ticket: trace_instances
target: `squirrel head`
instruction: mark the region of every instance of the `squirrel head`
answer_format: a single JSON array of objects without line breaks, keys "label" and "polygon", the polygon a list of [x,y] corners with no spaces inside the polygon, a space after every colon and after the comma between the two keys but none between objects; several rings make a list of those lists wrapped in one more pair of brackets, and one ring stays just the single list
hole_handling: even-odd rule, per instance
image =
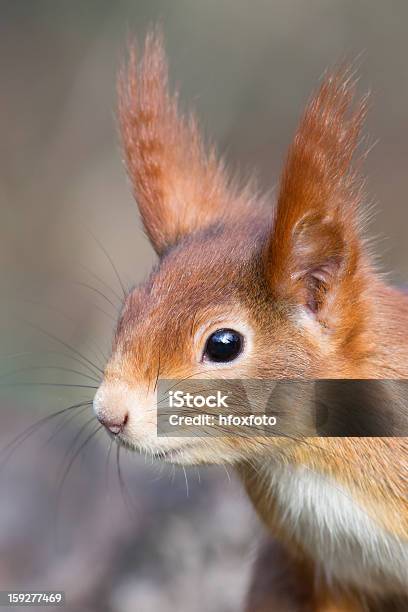
[{"label": "squirrel head", "polygon": [[160,259],[147,281],[127,295],[114,337],[112,353],[95,400],[95,411],[125,445],[164,454],[173,449],[172,459],[186,462],[239,460],[243,447],[219,438],[194,443],[176,456],[174,440],[157,437],[156,390],[158,379],[214,378],[301,379],[359,375],[367,348],[366,327],[370,312],[366,294],[371,269],[361,233],[361,212],[362,188],[353,159],[365,113],[366,99],[355,102],[355,83],[348,68],[341,68],[326,77],[304,112],[286,160],[275,205],[257,194],[252,183],[242,185],[230,176],[213,148],[205,146],[194,117],[180,114],[176,95],[169,92],[167,64],[160,34],[149,33],[140,61],[135,48],[131,48],[127,66],[122,70],[119,81],[119,117],[127,169],[147,235]]}]

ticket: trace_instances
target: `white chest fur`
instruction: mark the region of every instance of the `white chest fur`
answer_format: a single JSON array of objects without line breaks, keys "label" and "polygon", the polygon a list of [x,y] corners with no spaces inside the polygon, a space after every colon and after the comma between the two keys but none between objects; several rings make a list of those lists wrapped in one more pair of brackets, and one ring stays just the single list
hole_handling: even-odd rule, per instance
[{"label": "white chest fur", "polygon": [[408,542],[403,542],[384,531],[350,495],[329,479],[304,467],[278,466],[274,464],[267,467],[263,466],[262,471],[267,470],[265,481],[270,482],[271,494],[277,507],[283,526],[316,562],[322,577],[330,583],[360,587],[372,593],[397,590],[408,591]]}]

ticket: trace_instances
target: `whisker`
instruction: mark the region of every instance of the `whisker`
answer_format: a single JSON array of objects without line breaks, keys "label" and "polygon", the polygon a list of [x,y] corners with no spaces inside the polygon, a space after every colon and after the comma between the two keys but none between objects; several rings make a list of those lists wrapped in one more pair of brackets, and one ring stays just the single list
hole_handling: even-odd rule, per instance
[{"label": "whisker", "polygon": [[79,264],[79,266],[89,274],[96,280],[100,283],[114,295],[118,301],[119,305],[122,304],[123,297],[118,294],[105,280],[89,268],[83,264]]},{"label": "whisker", "polygon": [[0,357],[0,361],[4,361],[9,359],[13,359],[17,357],[25,356],[34,354],[33,352],[29,351],[21,351],[23,352],[14,353],[6,355]]},{"label": "whisker", "polygon": [[88,230],[93,239],[105,255],[109,262],[114,272],[122,290],[124,298],[125,297],[127,296],[127,292],[123,283],[121,277],[115,264],[112,258],[106,249],[100,241],[93,233],[88,227]]},{"label": "whisker", "polygon": [[84,403],[82,408],[79,412],[72,415],[69,415],[68,418],[62,420],[64,421],[59,425],[57,427],[54,431],[45,442],[45,446],[50,443],[53,438],[57,436],[59,432],[63,429],[74,419],[78,416],[84,412],[91,406],[92,406],[93,401],[89,401]]},{"label": "whisker", "polygon": [[197,475],[198,483],[201,484],[201,477],[199,469],[199,466],[196,466],[196,471]]},{"label": "whisker", "polygon": [[[56,543],[57,541],[57,525],[58,509],[60,505],[62,490],[71,468],[77,458],[85,447],[96,434],[102,429],[102,425],[98,424],[96,428],[90,433],[77,449],[74,453],[65,469],[58,487],[57,494],[56,502],[55,523],[55,531]],[[82,434],[90,420],[85,425],[80,431]]]},{"label": "whisker", "polygon": [[76,388],[81,388],[92,389],[94,390],[99,388],[99,386],[81,384],[67,383],[60,383],[38,382],[20,382],[0,383],[0,387],[23,387],[28,386],[53,387]]},{"label": "whisker", "polygon": [[225,464],[222,464],[223,467],[227,475],[229,482],[230,484],[231,482],[231,477]]},{"label": "whisker", "polygon": [[109,443],[105,461],[104,469],[105,491],[105,501],[109,509],[109,514],[112,521],[113,519],[111,503],[112,493],[110,489],[110,480],[109,476],[110,476],[109,470],[110,466],[110,459],[114,441],[113,437],[111,437]]},{"label": "whisker", "polygon": [[154,387],[154,391],[158,390],[157,389],[158,382],[160,374],[161,365],[160,356],[160,349],[159,347],[158,365],[156,377]]},{"label": "whisker", "polygon": [[74,348],[68,343],[57,336],[37,325],[27,322],[31,327],[37,331],[39,331],[49,338],[60,344],[69,350],[74,354],[77,355],[100,373],[103,374],[103,370],[99,366],[94,363],[86,356],[82,354],[79,350]]},{"label": "whisker", "polygon": [[[117,322],[117,315],[116,317],[106,311],[101,307],[97,304],[93,303],[92,306],[95,310],[97,310],[103,314],[108,318],[114,323],[116,324]],[[104,356],[105,361],[106,361],[106,357]],[[118,311],[117,314],[118,316]]]},{"label": "whisker", "polygon": [[[80,428],[73,438],[69,446],[64,455],[59,471],[60,473],[63,472],[64,467],[65,463],[68,459],[69,455],[73,452],[75,452],[75,447],[78,440],[79,440],[83,433],[90,424],[95,421],[95,417],[93,416],[85,422]],[[59,480],[58,476],[56,480]]]},{"label": "whisker", "polygon": [[120,455],[121,447],[118,443],[116,454],[116,462],[118,479],[121,492],[123,500],[128,511],[131,517],[135,515],[137,508],[134,504],[133,499],[125,482],[124,479],[120,463]]},{"label": "whisker", "polygon": [[0,464],[0,472],[2,471],[19,444],[23,443],[31,435],[44,425],[58,416],[67,412],[83,406],[85,402],[81,402],[64,408],[42,418],[35,422],[14,438],[4,447],[0,451],[0,457],[4,457]]},{"label": "whisker", "polygon": [[[54,350],[45,350],[43,351],[28,351],[23,353],[12,355],[5,356],[4,359],[11,359],[17,356],[25,355],[25,356],[29,355],[31,356],[35,355],[37,357],[40,355],[53,355],[66,358],[72,360],[77,364],[87,369],[94,377],[99,376],[99,373],[95,373],[95,371],[86,363],[82,361],[76,356],[69,353],[66,353]],[[95,382],[97,380],[100,380],[95,378]]]},{"label": "whisker", "polygon": [[[19,298],[18,303],[23,302],[27,304],[33,305],[52,312],[57,314],[67,321],[76,325],[76,321],[70,316],[60,308],[54,305],[43,303],[41,301],[32,299],[24,298]],[[87,343],[89,347],[92,351],[95,356],[97,355],[97,351],[101,355],[104,361],[106,361],[106,357],[100,346],[94,341],[88,341]],[[103,309],[104,314],[108,314]],[[98,308],[95,304],[94,307]]]},{"label": "whisker", "polygon": [[186,496],[188,499],[189,495],[189,490],[187,474],[186,470],[183,464],[182,469],[184,474],[186,489]]},{"label": "whisker", "polygon": [[91,376],[80,371],[74,369],[61,366],[50,366],[33,366],[20,368],[4,374],[0,376],[0,380],[7,377],[7,376],[11,376],[23,372],[27,372],[41,370],[56,370],[76,374],[93,381],[99,384],[100,380],[95,377]]},{"label": "whisker", "polygon": [[73,281],[73,283],[79,286],[89,289],[89,290],[94,292],[103,298],[114,308],[114,309],[116,313],[118,309],[118,305],[116,304],[106,296],[104,292],[86,283],[79,281]]},{"label": "whisker", "polygon": [[110,440],[106,458],[105,462],[105,466],[104,470],[105,474],[105,481],[106,489],[108,492],[109,478],[109,463],[112,449],[113,445],[113,438],[110,439]]}]

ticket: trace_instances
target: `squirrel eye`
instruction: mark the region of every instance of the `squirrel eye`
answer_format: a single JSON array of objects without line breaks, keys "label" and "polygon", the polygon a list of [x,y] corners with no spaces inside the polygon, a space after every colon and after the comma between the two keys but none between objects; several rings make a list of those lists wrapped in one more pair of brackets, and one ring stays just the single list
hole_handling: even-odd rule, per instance
[{"label": "squirrel eye", "polygon": [[219,329],[210,335],[207,340],[204,352],[204,356],[207,360],[215,362],[228,362],[233,360],[241,353],[243,346],[243,337],[237,332],[231,329]]}]

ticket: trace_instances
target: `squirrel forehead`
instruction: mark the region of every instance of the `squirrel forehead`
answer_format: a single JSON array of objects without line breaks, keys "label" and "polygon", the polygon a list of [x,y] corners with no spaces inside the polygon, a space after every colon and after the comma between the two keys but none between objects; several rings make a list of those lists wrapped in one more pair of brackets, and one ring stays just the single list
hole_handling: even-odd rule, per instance
[{"label": "squirrel forehead", "polygon": [[158,312],[160,308],[168,307],[173,313],[180,309],[182,314],[212,305],[216,306],[237,298],[241,295],[243,299],[255,281],[258,269],[261,264],[261,246],[259,241],[252,240],[246,235],[240,239],[231,232],[225,232],[215,237],[202,239],[191,239],[169,251],[153,271],[147,281],[132,291],[125,304],[124,313],[134,310],[145,314]]},{"label": "squirrel forehead", "polygon": [[125,345],[133,350],[138,341],[158,342],[162,337],[179,343],[183,337],[191,337],[199,326],[215,317],[229,317],[233,311],[238,318],[241,310],[246,319],[251,309],[247,307],[256,286],[261,260],[257,241],[247,239],[235,242],[235,247],[223,234],[217,237],[187,241],[168,252],[157,267],[153,271],[146,282],[132,290],[125,301],[116,332],[116,345]]}]

